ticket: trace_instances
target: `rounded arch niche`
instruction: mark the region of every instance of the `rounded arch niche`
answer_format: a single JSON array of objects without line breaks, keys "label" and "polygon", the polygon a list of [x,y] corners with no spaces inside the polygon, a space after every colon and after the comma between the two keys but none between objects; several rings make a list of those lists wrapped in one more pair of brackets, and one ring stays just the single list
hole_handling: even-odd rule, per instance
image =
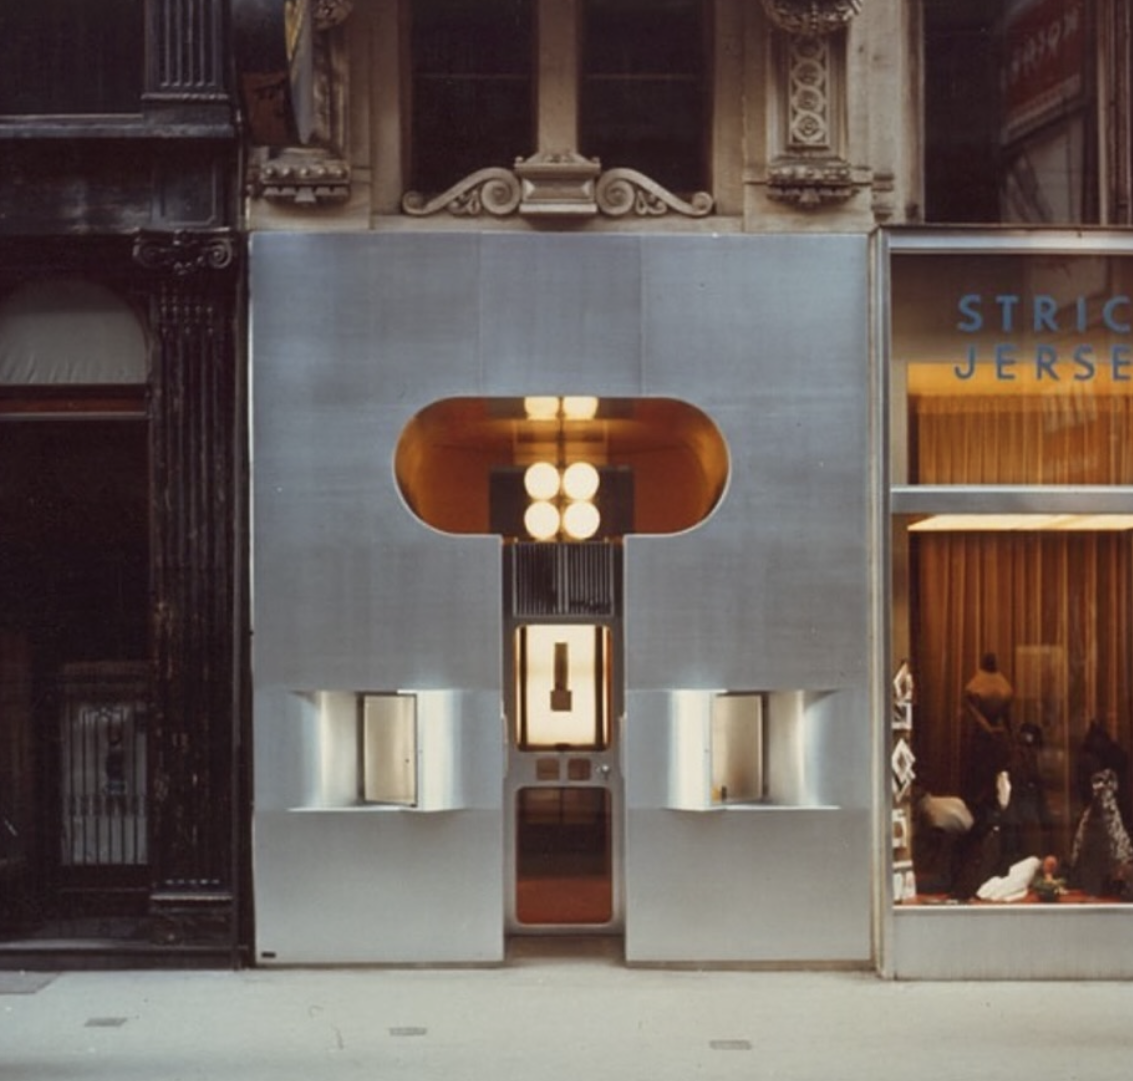
[{"label": "rounded arch niche", "polygon": [[505,505],[513,496],[522,499],[523,473],[536,462],[551,462],[562,469],[581,460],[595,465],[604,476],[607,521],[616,523],[605,535],[678,533],[694,527],[708,517],[724,493],[730,468],[726,442],[716,424],[701,410],[687,402],[668,398],[545,397],[525,398],[458,397],[436,401],[418,412],[403,429],[396,449],[394,466],[398,486],[411,511],[427,525],[446,533],[522,536],[522,511]]},{"label": "rounded arch niche", "polygon": [[144,327],[131,307],[105,286],[80,279],[54,278],[25,284],[0,301],[0,386],[105,385],[145,384],[148,377],[148,352]]}]

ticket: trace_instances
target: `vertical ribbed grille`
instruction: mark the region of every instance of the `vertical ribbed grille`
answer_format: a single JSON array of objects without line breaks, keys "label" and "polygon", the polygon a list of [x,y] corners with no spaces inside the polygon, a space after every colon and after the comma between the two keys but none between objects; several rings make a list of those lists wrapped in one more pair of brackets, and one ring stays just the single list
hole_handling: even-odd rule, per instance
[{"label": "vertical ribbed grille", "polygon": [[519,543],[510,547],[512,615],[525,617],[579,615],[611,616],[616,614],[616,546],[604,543],[592,544]]},{"label": "vertical ribbed grille", "polygon": [[156,80],[151,90],[162,96],[173,94],[182,97],[214,96],[224,89],[224,49],[222,15],[222,3],[218,0],[162,0],[152,8],[156,40],[153,44],[152,63],[156,70]]}]

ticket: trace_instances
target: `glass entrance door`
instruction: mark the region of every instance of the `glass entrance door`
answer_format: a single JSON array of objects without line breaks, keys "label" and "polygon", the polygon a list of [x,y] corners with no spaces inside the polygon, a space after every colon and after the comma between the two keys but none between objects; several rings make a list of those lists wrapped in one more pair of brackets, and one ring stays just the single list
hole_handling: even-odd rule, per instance
[{"label": "glass entrance door", "polygon": [[617,933],[622,925],[620,869],[621,847],[622,784],[619,766],[619,729],[613,690],[614,634],[609,625],[576,623],[534,623],[516,627],[511,653],[514,674],[506,790],[509,884],[507,922],[510,933],[592,932]]}]

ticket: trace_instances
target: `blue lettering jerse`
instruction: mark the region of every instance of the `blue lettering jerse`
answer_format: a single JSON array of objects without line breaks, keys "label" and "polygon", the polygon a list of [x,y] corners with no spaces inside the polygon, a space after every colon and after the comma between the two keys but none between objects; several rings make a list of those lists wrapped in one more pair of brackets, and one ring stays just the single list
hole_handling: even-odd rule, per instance
[{"label": "blue lettering jerse", "polygon": [[[1091,314],[1097,314],[1105,330],[1114,335],[1129,335],[1133,330],[1133,300],[1127,295],[1116,295],[1092,301],[1087,296],[1079,296],[1066,305],[1046,293],[1027,297],[1019,294],[1000,294],[985,297],[982,293],[969,293],[958,298],[957,307],[960,318],[955,328],[962,333],[974,334],[987,330],[1010,334],[1018,332],[1038,334],[1088,331]],[[1089,381],[1097,376],[1099,367],[1108,368],[1114,382],[1133,380],[1133,346],[1127,343],[1113,345],[1099,355],[1093,345],[1082,343],[1068,355],[1075,382]],[[1054,345],[1040,342],[1024,362],[1033,369],[1036,380],[1061,381],[1056,366],[1061,356]],[[990,357],[998,381],[1015,381],[1020,358],[1015,343],[1000,341],[992,347]],[[979,356],[977,344],[968,346],[966,364],[953,366],[954,376],[961,381],[974,377]]]}]

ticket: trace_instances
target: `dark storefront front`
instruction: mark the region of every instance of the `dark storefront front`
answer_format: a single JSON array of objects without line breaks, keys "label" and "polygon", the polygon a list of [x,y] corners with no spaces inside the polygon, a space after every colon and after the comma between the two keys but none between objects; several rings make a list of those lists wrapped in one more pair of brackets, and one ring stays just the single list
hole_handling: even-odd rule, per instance
[{"label": "dark storefront front", "polygon": [[237,147],[226,73],[223,4],[215,0],[187,5],[125,0],[96,5],[51,0],[0,14],[0,232],[0,958],[0,966],[236,960],[240,946],[239,643],[242,568],[240,319],[241,246],[235,234]]}]

